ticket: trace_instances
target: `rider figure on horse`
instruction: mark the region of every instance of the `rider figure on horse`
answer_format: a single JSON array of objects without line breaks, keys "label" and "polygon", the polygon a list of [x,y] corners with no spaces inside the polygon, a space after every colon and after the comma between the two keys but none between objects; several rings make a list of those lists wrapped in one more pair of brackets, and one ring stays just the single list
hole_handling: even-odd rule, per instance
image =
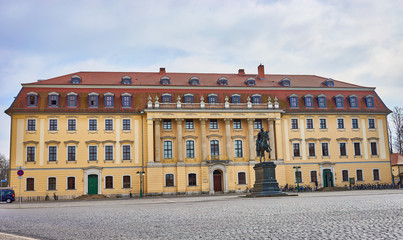
[{"label": "rider figure on horse", "polygon": [[271,151],[269,143],[268,144],[269,136],[268,131],[264,131],[262,127],[261,129],[257,136],[256,144],[256,148],[257,156],[260,157],[260,162],[262,162],[262,158],[263,156],[263,161],[265,161],[265,152],[266,150],[269,154],[269,160],[270,158],[270,151]]}]

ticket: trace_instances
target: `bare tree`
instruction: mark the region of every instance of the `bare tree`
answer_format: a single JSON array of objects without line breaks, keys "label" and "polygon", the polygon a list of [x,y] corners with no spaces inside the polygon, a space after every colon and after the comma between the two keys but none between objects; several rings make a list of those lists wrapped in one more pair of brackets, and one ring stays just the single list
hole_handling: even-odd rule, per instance
[{"label": "bare tree", "polygon": [[403,154],[403,108],[399,107],[395,106],[391,115],[394,133],[395,134],[393,146],[397,152],[398,153]]},{"label": "bare tree", "polygon": [[7,177],[9,166],[9,160],[4,154],[0,154],[0,180],[8,179],[7,178]]},{"label": "bare tree", "polygon": [[[389,149],[390,153],[393,153],[393,137],[392,130],[391,126],[390,121],[386,121],[388,122],[387,127],[388,135],[389,145]],[[388,117],[391,118],[391,116]]]}]

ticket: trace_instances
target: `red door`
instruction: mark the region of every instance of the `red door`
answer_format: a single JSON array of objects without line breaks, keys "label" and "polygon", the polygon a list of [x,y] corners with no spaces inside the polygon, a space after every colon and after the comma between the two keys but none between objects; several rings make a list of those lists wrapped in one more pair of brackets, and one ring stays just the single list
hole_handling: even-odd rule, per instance
[{"label": "red door", "polygon": [[222,176],[221,171],[217,170],[216,169],[213,173],[214,183],[214,191],[217,192],[221,192],[222,190]]}]

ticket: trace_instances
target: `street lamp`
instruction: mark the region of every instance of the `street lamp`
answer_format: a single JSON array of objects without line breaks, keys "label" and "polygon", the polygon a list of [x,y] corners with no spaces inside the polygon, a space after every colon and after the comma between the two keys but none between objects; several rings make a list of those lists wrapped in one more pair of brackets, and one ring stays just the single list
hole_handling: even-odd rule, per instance
[{"label": "street lamp", "polygon": [[137,171],[137,174],[140,178],[140,198],[144,197],[143,196],[142,186],[143,180],[145,173],[144,171]]},{"label": "street lamp", "polygon": [[299,183],[299,178],[298,174],[299,170],[301,167],[299,166],[295,166],[293,167],[295,170],[296,175],[295,173],[295,175],[297,184],[297,188],[298,192],[300,192]]}]

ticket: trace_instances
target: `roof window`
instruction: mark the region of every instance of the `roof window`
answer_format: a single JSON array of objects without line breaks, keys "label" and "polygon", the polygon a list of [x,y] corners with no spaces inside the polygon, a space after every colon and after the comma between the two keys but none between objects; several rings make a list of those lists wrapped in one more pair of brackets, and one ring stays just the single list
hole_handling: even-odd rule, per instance
[{"label": "roof window", "polygon": [[290,79],[288,77],[284,77],[286,78],[283,78],[280,82],[281,85],[286,86],[290,86]]},{"label": "roof window", "polygon": [[74,84],[80,84],[81,82],[81,77],[78,75],[75,75],[71,76],[71,83]]},{"label": "roof window", "polygon": [[249,86],[253,86],[257,84],[255,84],[255,79],[253,78],[248,78],[245,82],[245,84]]},{"label": "roof window", "polygon": [[165,76],[163,77],[162,77],[160,81],[161,85],[170,85],[170,78],[166,76]]},{"label": "roof window", "polygon": [[127,76],[123,76],[122,79],[122,84],[128,85],[132,83],[132,78],[131,77],[126,75]]},{"label": "roof window", "polygon": [[199,85],[199,78],[197,77],[191,77],[189,81],[190,85],[197,85],[195,86]]},{"label": "roof window", "polygon": [[323,82],[324,85],[328,87],[334,87],[334,80],[330,78]]},{"label": "roof window", "polygon": [[227,78],[223,77],[222,77],[218,79],[218,84],[221,85],[228,85],[228,81]]}]

